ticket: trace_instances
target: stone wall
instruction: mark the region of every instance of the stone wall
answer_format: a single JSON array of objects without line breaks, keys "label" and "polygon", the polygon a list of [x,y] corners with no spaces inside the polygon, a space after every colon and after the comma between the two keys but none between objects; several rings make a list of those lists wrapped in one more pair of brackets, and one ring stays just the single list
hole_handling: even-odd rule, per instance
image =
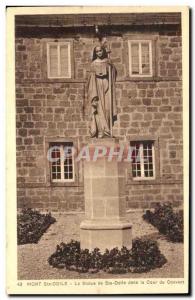
[{"label": "stone wall", "polygon": [[[118,73],[116,88],[118,115],[118,119],[114,127],[114,135],[124,142],[128,143],[139,138],[156,140],[156,153],[158,157],[156,168],[158,176],[154,181],[133,181],[130,170],[127,175],[126,197],[127,201],[127,208],[144,208],[153,206],[157,201],[171,201],[176,205],[182,205],[182,178],[183,174],[182,161],[183,150],[182,146],[182,70],[181,37],[177,32],[147,32],[140,34],[140,32],[126,32],[120,36],[113,35],[108,37],[112,52],[111,57]],[[82,164],[80,164],[76,183],[72,186],[52,186],[47,177],[48,162],[46,158],[47,138],[53,139],[57,138],[76,138],[79,147],[86,144],[89,140],[88,133],[88,105],[86,95],[86,85],[93,47],[98,42],[96,38],[77,35],[76,38],[67,37],[72,44],[73,66],[72,64],[73,78],[69,80],[47,78],[46,51],[46,42],[56,40],[54,35],[52,38],[16,38],[16,98],[17,126],[17,168],[18,202],[19,207],[27,206],[53,210],[84,210],[83,185],[83,171]],[[128,39],[138,35],[143,39],[153,39],[154,74],[153,78],[130,79],[128,75]],[[67,38],[64,36],[57,41],[63,41]]]}]

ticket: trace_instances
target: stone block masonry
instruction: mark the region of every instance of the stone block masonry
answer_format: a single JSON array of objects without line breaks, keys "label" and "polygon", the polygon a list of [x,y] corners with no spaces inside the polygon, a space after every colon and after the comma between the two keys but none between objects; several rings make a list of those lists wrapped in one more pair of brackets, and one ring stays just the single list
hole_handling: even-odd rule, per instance
[{"label": "stone block masonry", "polygon": [[[73,33],[68,35],[64,34],[56,37],[54,32],[48,37],[44,36],[16,36],[16,133],[17,165],[18,207],[31,207],[59,211],[84,211],[83,163],[79,163],[76,181],[72,184],[56,185],[50,182],[49,163],[46,157],[48,139],[54,142],[58,139],[74,140],[78,147],[88,144],[89,140],[88,132],[89,106],[86,95],[88,74],[93,48],[98,42],[97,38],[89,34],[78,33],[76,37]],[[171,201],[174,205],[179,206],[183,204],[183,134],[182,129],[183,123],[182,80],[182,61],[181,36],[177,31],[156,29],[152,32],[150,30],[140,31],[127,30],[119,35],[114,33],[107,38],[111,48],[111,58],[117,69],[116,95],[117,101],[118,118],[113,129],[113,133],[120,141],[128,144],[133,141],[142,140],[155,140],[155,165],[156,175],[155,179],[135,181],[132,176],[131,163],[126,173],[126,182],[124,189],[127,209],[142,208],[149,208],[154,206],[156,202]],[[72,46],[72,79],[48,79],[47,74],[47,67],[46,46],[47,42],[55,41],[59,42],[69,40]],[[129,66],[128,39],[138,39],[143,40],[152,40],[155,48],[152,53],[154,73],[151,78],[141,77],[133,78],[129,76]]]},{"label": "stone block masonry", "polygon": [[[132,239],[132,225],[126,220],[125,191],[125,179],[126,165],[122,162],[118,162],[116,158],[111,161],[108,161],[108,153],[105,156],[100,158],[96,161],[91,160],[84,163],[84,187],[85,209],[85,220],[80,224],[81,240],[81,248],[92,250],[97,247],[103,252],[107,249],[112,249],[115,247],[122,248],[123,245],[131,249]],[[90,150],[93,150],[95,146],[102,146],[108,149],[115,147],[118,143],[117,139],[111,138],[107,138],[100,140],[92,138],[88,146]]]}]

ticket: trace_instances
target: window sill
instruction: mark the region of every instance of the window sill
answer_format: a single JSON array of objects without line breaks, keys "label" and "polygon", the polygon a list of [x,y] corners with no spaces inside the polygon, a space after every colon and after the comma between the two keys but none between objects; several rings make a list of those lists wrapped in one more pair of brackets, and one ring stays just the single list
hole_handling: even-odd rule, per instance
[{"label": "window sill", "polygon": [[64,187],[81,187],[84,185],[81,183],[76,181],[76,182],[69,184],[71,183],[66,184],[62,183],[61,185],[61,183],[55,184],[48,182],[47,183],[45,182],[38,183],[36,182],[20,183],[17,183],[17,188],[47,188]]},{"label": "window sill", "polygon": [[159,179],[157,178],[146,179],[142,178],[144,179],[128,179],[127,181],[127,185],[146,185],[159,184],[161,183]]},{"label": "window sill", "polygon": [[141,81],[154,81],[158,78],[154,75],[150,76],[128,76],[123,78],[119,78],[115,81],[117,82],[124,81],[136,81],[134,82]]},{"label": "window sill", "polygon": [[40,79],[30,78],[26,78],[21,80],[23,81],[21,82],[28,83],[32,83],[30,82],[37,83],[86,83],[86,81],[84,78],[83,80],[70,78],[44,78]]},{"label": "window sill", "polygon": [[71,77],[59,77],[61,76],[57,77],[50,77],[52,76],[46,78],[49,80],[70,80],[73,78]]},{"label": "window sill", "polygon": [[140,178],[142,177],[136,177],[138,178],[133,178],[132,181],[153,181],[157,179],[155,177],[151,177],[145,178],[146,177]]},{"label": "window sill", "polygon": [[52,182],[48,183],[48,186],[53,187],[75,187],[79,186],[78,182],[74,181],[75,182]]}]

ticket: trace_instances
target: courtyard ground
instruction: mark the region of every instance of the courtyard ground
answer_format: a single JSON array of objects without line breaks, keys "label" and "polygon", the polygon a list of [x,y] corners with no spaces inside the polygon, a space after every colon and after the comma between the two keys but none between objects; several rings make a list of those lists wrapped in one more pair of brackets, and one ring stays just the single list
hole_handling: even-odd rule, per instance
[{"label": "courtyard ground", "polygon": [[56,218],[57,222],[50,226],[46,233],[41,238],[37,244],[27,244],[18,246],[18,280],[32,280],[55,279],[65,279],[88,278],[165,278],[183,278],[184,259],[183,244],[181,243],[174,243],[167,241],[165,237],[158,233],[158,231],[151,225],[145,222],[142,218],[143,212],[131,212],[126,215],[128,219],[133,225],[133,238],[138,237],[147,237],[158,241],[159,247],[162,253],[166,256],[167,262],[162,268],[158,268],[146,273],[136,274],[137,273],[115,274],[109,274],[102,272],[94,274],[89,274],[85,273],[81,274],[63,269],[56,269],[49,265],[47,261],[50,255],[54,253],[56,249],[56,245],[62,242],[68,242],[72,239],[79,240],[79,226],[84,217],[84,214],[51,214]]}]

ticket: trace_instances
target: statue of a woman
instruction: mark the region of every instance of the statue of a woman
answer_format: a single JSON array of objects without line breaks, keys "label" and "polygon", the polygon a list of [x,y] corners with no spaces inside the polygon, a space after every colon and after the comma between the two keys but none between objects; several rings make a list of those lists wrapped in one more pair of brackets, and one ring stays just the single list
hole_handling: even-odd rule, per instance
[{"label": "statue of a woman", "polygon": [[100,46],[94,48],[90,74],[88,85],[88,99],[91,106],[91,114],[90,133],[91,137],[95,137],[102,138],[107,136],[111,136],[111,131],[113,124],[116,119],[116,105],[115,90],[116,70],[114,66],[108,58],[107,52],[105,48]]}]

